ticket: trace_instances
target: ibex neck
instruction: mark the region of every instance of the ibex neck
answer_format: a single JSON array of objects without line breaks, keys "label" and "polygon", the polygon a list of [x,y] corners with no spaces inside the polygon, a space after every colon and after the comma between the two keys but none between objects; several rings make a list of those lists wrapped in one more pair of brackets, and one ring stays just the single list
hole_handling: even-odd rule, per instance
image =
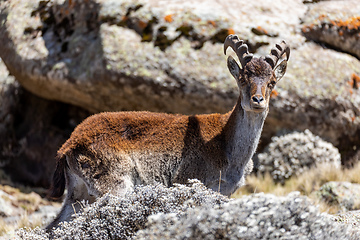
[{"label": "ibex neck", "polygon": [[[221,185],[220,189],[221,193],[229,196],[239,187],[245,184],[244,175],[244,170],[246,165],[252,157],[257,147],[263,127],[264,121],[267,115],[267,110],[261,113],[247,112],[242,109],[240,101],[238,103],[231,112],[226,114],[227,122],[224,130],[226,142],[225,155],[226,153],[226,161],[221,170]],[[217,189],[215,183],[211,188]]]},{"label": "ibex neck", "polygon": [[231,112],[227,113],[230,115],[228,121],[226,129],[227,143],[226,151],[228,160],[228,166],[237,166],[242,168],[250,159],[253,155],[257,147],[260,137],[265,119],[269,110],[259,113],[250,112],[244,111],[241,105],[239,100],[238,103]]}]

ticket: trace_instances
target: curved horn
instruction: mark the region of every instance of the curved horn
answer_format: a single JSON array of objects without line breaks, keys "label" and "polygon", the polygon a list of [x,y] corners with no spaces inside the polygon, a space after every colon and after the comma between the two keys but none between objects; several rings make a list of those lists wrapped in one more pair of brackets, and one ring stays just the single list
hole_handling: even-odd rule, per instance
[{"label": "curved horn", "polygon": [[268,55],[265,57],[265,61],[270,64],[270,65],[273,69],[276,65],[278,61],[285,52],[286,54],[286,60],[288,60],[290,55],[290,48],[288,44],[283,40],[280,44],[276,44],[274,48],[271,49],[270,55]]},{"label": "curved horn", "polygon": [[252,59],[253,55],[248,52],[248,47],[243,41],[238,38],[238,36],[231,34],[226,37],[224,44],[224,53],[226,56],[226,51],[228,47],[230,47],[234,50],[237,55],[242,66],[242,69],[244,69],[245,65]]}]

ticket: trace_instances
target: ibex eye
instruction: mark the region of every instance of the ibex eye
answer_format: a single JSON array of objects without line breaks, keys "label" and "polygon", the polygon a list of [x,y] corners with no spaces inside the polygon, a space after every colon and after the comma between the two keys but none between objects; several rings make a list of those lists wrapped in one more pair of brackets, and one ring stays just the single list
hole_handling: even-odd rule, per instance
[{"label": "ibex eye", "polygon": [[276,82],[275,81],[271,81],[268,85],[269,88],[271,88],[275,87]]}]

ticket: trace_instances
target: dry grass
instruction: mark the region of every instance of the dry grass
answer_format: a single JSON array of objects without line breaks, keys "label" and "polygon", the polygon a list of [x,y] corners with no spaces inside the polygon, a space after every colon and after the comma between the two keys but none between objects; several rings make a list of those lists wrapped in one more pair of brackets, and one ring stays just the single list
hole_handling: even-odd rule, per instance
[{"label": "dry grass", "polygon": [[360,162],[354,168],[348,169],[339,169],[327,164],[320,165],[305,172],[298,176],[293,177],[286,181],[285,184],[275,183],[269,174],[262,176],[251,175],[247,177],[245,186],[237,190],[231,197],[237,198],[246,195],[259,192],[270,193],[279,196],[284,196],[293,191],[298,191],[302,194],[307,196],[313,200],[315,204],[319,205],[321,211],[331,213],[335,213],[339,211],[338,207],[321,201],[314,195],[314,191],[319,190],[322,185],[331,181],[345,181],[353,183],[360,183]]},{"label": "dry grass", "polygon": [[17,229],[27,227],[32,228],[32,229],[39,226],[40,228],[43,225],[42,220],[40,216],[35,218],[29,219],[28,215],[23,215],[19,220],[17,223]]},{"label": "dry grass", "polygon": [[[23,190],[31,193],[24,193],[21,189],[17,188],[7,185],[0,185],[0,190],[4,193],[1,197],[5,201],[12,205],[13,209],[13,215],[8,218],[0,216],[0,239],[14,239],[8,236],[10,234],[14,234],[14,230],[25,227],[34,228],[43,224],[42,221],[41,216],[33,215],[41,206],[48,205],[56,206],[60,207],[62,203],[57,203],[49,201],[43,198],[38,194],[31,191],[31,188],[30,188]],[[5,237],[2,235],[6,234]]]},{"label": "dry grass", "polygon": [[1,236],[6,233],[12,230],[13,230],[13,226],[12,226],[8,224],[2,219],[0,219],[0,236]]},{"label": "dry grass", "polygon": [[0,219],[0,236],[3,236],[5,234],[11,234],[17,229],[21,228],[28,227],[32,229],[38,226],[42,226],[42,220],[40,217],[36,218],[29,219],[29,218],[27,214],[24,214],[17,220],[15,224],[13,223],[8,223],[3,220],[4,219]]}]

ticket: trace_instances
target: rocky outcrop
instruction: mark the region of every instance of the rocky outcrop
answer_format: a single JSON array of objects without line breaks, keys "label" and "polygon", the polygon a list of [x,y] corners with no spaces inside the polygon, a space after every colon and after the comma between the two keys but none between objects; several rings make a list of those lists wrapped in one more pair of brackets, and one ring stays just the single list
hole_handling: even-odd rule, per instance
[{"label": "rocky outcrop", "polygon": [[341,160],[339,152],[331,143],[326,142],[319,137],[312,134],[309,130],[305,130],[303,133],[296,132],[277,137],[273,137],[271,142],[268,147],[265,148],[264,152],[257,155],[258,161],[258,172],[264,174],[267,172],[271,175],[274,181],[283,183],[292,176],[299,176],[305,171],[315,167],[320,167],[321,164],[331,164],[334,168],[338,168],[340,171]]},{"label": "rocky outcrop", "polygon": [[[286,38],[290,44],[299,45],[299,40],[286,29],[295,27],[299,17],[306,9],[302,4],[280,1],[282,8],[269,8],[266,3],[253,4],[240,1],[220,4],[214,0],[191,2],[179,2],[160,6],[156,1],[91,1],[87,4],[80,1],[35,1],[29,2],[20,0],[2,3],[2,16],[1,39],[2,43],[1,55],[10,71],[26,89],[43,98],[62,101],[83,107],[93,112],[121,110],[145,110],[188,113],[223,112],[229,110],[237,99],[236,84],[226,69],[226,62],[222,52],[222,43],[227,34],[236,32],[247,41],[252,52],[263,45],[273,44],[281,38]],[[265,29],[262,26],[269,22],[273,23]],[[245,14],[239,14],[238,8]]]},{"label": "rocky outcrop", "polygon": [[311,204],[308,198],[294,192],[285,197],[279,197],[269,194],[255,194],[234,200],[230,200],[206,188],[196,180],[189,186],[177,185],[171,188],[166,188],[160,185],[136,187],[134,192],[130,193],[124,198],[106,195],[91,205],[86,205],[83,213],[78,213],[73,221],[65,223],[49,235],[39,228],[29,230],[21,229],[17,235],[23,239],[49,239],[50,235],[54,239],[82,239],[86,238],[107,239],[255,239],[287,239],[291,238],[304,239],[356,239],[360,237],[359,233],[349,225],[341,224],[334,221],[330,215],[319,212],[318,208]]},{"label": "rocky outcrop", "polygon": [[360,9],[359,2],[355,0],[350,0],[346,1],[341,1],[342,5],[335,1],[331,2],[321,2],[310,6],[308,11],[302,19],[303,21],[303,25],[302,32],[308,39],[327,44],[332,47],[339,49],[342,51],[350,53],[360,59]]},{"label": "rocky outcrop", "polygon": [[[199,31],[213,32],[212,38],[223,27],[216,27],[204,20],[198,28],[197,16],[189,13],[189,19],[170,20],[164,11],[153,12],[149,6],[143,7],[145,3],[128,1],[117,4],[113,1],[99,2],[66,1],[63,5],[56,2],[34,1],[30,3],[18,1],[7,4],[2,16],[6,21],[2,28],[1,41],[5,43],[2,56],[12,74],[30,91],[44,98],[63,101],[83,107],[93,112],[121,110],[144,110],[192,113],[196,112],[223,111],[224,107],[230,108],[235,94],[229,91],[234,85],[230,84],[219,63],[225,58],[219,54],[212,54],[219,51],[218,47],[204,43],[208,35],[200,35]],[[178,41],[174,42],[163,51],[157,46],[157,41],[165,41],[166,28],[173,29],[172,34],[181,35]],[[193,44],[205,45],[202,51],[193,51]],[[17,15],[34,16],[16,22]],[[212,92],[204,81],[213,83]],[[214,18],[214,25],[218,26],[219,19]],[[204,67],[202,59],[206,59],[208,67]],[[157,37],[160,33],[164,35],[162,40]],[[219,83],[226,87],[217,89]],[[178,23],[190,25],[184,27]],[[20,32],[12,29],[23,29]]]}]

